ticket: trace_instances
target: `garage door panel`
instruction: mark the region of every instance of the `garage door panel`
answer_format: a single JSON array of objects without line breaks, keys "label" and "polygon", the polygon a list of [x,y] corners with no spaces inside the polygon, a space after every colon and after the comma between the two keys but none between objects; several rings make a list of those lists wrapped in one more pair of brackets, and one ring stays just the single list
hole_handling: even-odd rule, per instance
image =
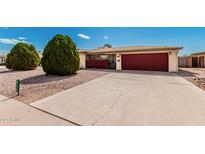
[{"label": "garage door panel", "polygon": [[168,53],[156,53],[154,54],[128,54],[122,55],[122,69],[133,70],[141,70],[158,71],[168,71]]}]

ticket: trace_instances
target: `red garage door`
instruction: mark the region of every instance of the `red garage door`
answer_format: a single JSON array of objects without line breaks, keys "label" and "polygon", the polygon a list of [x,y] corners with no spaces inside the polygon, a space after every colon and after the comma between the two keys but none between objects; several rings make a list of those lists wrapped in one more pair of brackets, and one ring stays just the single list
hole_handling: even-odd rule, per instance
[{"label": "red garage door", "polygon": [[168,71],[168,53],[156,53],[154,54],[130,54],[122,55],[122,69],[133,70],[141,70],[158,71]]},{"label": "red garage door", "polygon": [[108,67],[108,61],[106,60],[86,60],[86,68],[98,68],[107,69]]}]

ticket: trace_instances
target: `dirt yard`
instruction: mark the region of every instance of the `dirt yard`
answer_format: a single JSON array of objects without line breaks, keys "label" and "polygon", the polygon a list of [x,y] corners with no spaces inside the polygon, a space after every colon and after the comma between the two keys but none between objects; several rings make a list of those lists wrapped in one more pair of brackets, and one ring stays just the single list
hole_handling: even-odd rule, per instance
[{"label": "dirt yard", "polygon": [[[28,104],[54,94],[73,87],[86,82],[100,77],[109,73],[105,72],[97,71],[85,70],[79,70],[76,74],[68,76],[51,76],[53,75],[46,76],[41,67],[37,68],[36,70],[26,71],[13,71],[9,70],[2,66],[0,68],[0,94],[4,95],[8,97],[12,97],[18,100]],[[16,97],[15,87],[15,83],[17,79],[21,79],[20,91],[20,95]]]},{"label": "dirt yard", "polygon": [[199,87],[204,90],[205,90],[205,68],[179,68],[179,70],[178,74],[183,77],[187,80],[191,82],[195,85]]}]

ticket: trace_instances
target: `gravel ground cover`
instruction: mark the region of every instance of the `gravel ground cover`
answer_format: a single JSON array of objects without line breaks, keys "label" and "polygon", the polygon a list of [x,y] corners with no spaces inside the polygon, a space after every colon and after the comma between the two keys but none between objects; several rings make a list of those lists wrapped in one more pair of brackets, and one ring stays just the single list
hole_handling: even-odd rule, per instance
[{"label": "gravel ground cover", "polygon": [[200,88],[204,90],[205,90],[205,68],[179,68],[179,70],[178,74],[183,77],[187,80],[189,81]]},{"label": "gravel ground cover", "polygon": [[[9,70],[2,66],[0,68],[0,94],[1,94],[8,97],[12,97],[24,103],[28,104],[62,91],[68,89],[86,82],[100,77],[104,75],[108,74],[108,72],[101,71],[81,70],[80,70],[75,74],[68,76],[56,76],[52,75],[46,76],[41,67],[39,67],[35,70],[27,71],[13,71]],[[15,87],[15,83],[17,79],[21,80],[20,92],[20,96],[16,96]]]}]

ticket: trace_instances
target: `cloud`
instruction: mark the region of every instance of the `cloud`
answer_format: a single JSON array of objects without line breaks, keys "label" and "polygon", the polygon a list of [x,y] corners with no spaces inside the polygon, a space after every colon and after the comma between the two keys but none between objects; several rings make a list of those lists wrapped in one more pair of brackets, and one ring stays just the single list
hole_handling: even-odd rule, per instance
[{"label": "cloud", "polygon": [[18,37],[19,40],[25,40],[27,38],[25,37]]},{"label": "cloud", "polygon": [[104,39],[108,39],[108,36],[104,36]]},{"label": "cloud", "polygon": [[31,42],[27,42],[23,40],[14,39],[4,38],[0,38],[0,43],[7,44],[14,44],[14,45],[20,42],[27,43],[31,44]]},{"label": "cloud", "polygon": [[78,36],[84,39],[90,39],[91,37],[87,35],[83,34],[78,34]]}]

